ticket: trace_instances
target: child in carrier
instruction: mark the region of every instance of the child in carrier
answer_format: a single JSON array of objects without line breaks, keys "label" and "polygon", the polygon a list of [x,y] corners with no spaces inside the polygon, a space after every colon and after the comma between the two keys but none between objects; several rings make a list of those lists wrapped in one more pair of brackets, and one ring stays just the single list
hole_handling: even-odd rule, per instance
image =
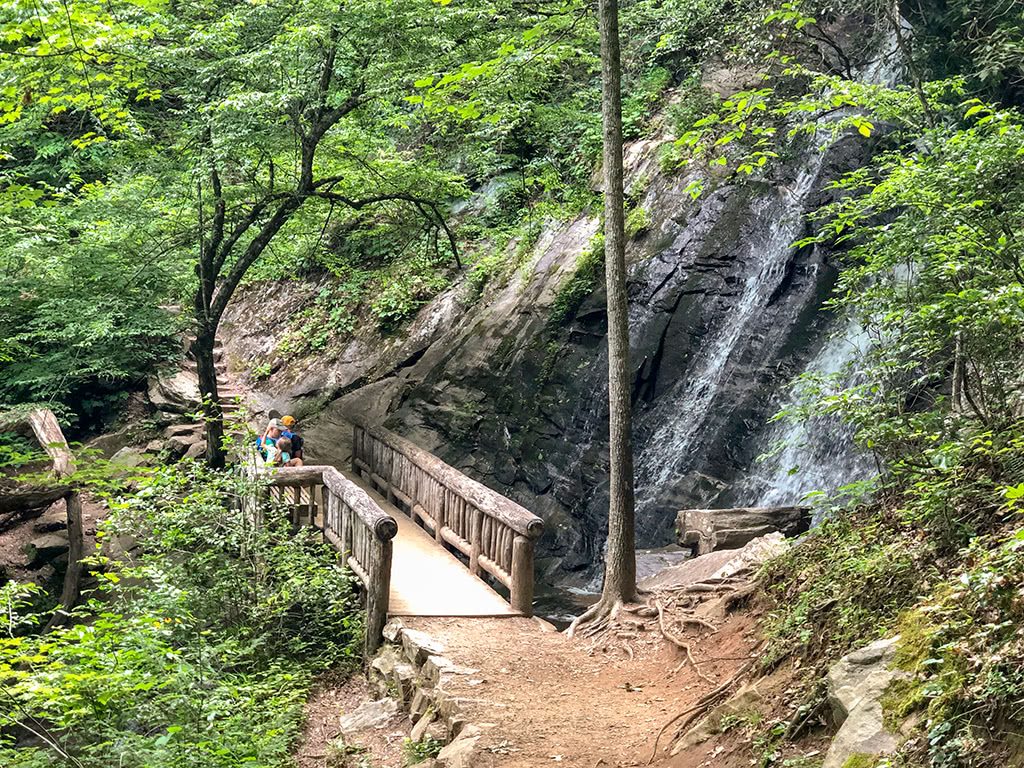
[{"label": "child in carrier", "polygon": [[291,450],[292,452],[292,444],[290,439],[282,437],[277,440],[275,444],[268,446],[267,464],[271,466],[290,466],[292,461]]}]

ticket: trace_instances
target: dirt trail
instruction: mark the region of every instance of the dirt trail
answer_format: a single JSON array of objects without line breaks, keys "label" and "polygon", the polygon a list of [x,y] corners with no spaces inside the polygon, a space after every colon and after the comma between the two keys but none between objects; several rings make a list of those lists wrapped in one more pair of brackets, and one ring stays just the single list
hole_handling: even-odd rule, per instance
[{"label": "dirt trail", "polygon": [[[536,623],[522,619],[469,622],[449,619],[419,619],[405,622],[442,641],[451,660],[480,670],[479,674],[465,676],[453,684],[456,693],[473,700],[468,712],[471,723],[494,723],[481,740],[483,751],[479,766],[549,766],[554,763],[582,768],[646,765],[653,751],[654,739],[663,724],[716,686],[700,678],[690,663],[678,668],[685,655],[664,641],[649,619],[644,630],[628,630],[593,640],[570,639],[559,633],[538,632]],[[703,640],[689,634],[700,670],[717,684],[731,677],[741,662],[734,657],[746,657],[759,642],[748,618],[737,617]],[[698,765],[694,755],[666,761],[662,751],[655,765]],[[730,660],[701,662],[713,656],[728,656]]]},{"label": "dirt trail", "polygon": [[[484,731],[471,764],[476,768],[532,768],[557,765],[578,768],[645,766],[652,755],[655,738],[664,724],[734,674],[760,643],[754,618],[741,612],[730,616],[714,634],[704,629],[681,634],[690,642],[703,679],[686,660],[683,652],[662,638],[655,619],[641,620],[636,627],[596,639],[570,639],[526,619],[402,618],[404,626],[424,631],[444,646],[444,656],[472,671],[455,677],[445,689],[461,699],[466,720]],[[337,719],[365,700],[352,695],[352,683],[335,693],[319,690],[307,710],[309,720],[298,763],[304,768],[323,768],[328,750],[321,740],[337,735]],[[738,747],[734,755],[710,742],[673,757],[668,754],[671,728],[662,739],[654,766],[678,768],[748,766],[750,754]],[[389,721],[380,731],[359,736],[372,766],[399,768],[402,764],[396,745],[396,731],[403,724]]]}]

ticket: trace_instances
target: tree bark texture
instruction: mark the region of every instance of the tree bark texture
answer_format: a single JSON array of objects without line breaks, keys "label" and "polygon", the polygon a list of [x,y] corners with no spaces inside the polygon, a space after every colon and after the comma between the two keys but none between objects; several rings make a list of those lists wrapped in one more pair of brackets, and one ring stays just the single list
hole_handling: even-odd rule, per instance
[{"label": "tree bark texture", "polygon": [[216,363],[214,358],[215,332],[199,332],[190,349],[196,361],[199,390],[203,402],[202,406],[206,430],[206,462],[210,467],[221,468],[225,463],[225,454],[222,443],[224,431],[223,418],[218,389]]},{"label": "tree bark texture", "polygon": [[602,70],[603,155],[605,215],[605,261],[608,325],[610,478],[608,533],[602,602],[629,602],[636,598],[635,533],[634,528],[634,478],[631,439],[631,377],[625,255],[623,142],[621,106],[621,71],[617,0],[600,0],[599,11]]}]

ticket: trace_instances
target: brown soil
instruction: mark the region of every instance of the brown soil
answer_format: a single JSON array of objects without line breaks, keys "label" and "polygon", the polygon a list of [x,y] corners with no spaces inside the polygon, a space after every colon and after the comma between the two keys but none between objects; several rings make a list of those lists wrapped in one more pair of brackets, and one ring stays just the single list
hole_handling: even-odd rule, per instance
[{"label": "brown soil", "polygon": [[[714,632],[696,627],[675,633],[689,643],[703,679],[685,659],[685,653],[662,638],[656,618],[636,619],[626,615],[624,625],[595,639],[574,638],[540,628],[537,622],[521,618],[487,619],[426,618],[402,619],[405,625],[427,632],[445,646],[445,656],[472,671],[456,677],[446,689],[461,698],[466,719],[483,730],[473,768],[530,768],[556,765],[583,768],[645,766],[653,759],[655,738],[665,724],[736,673],[761,645],[755,616],[749,611],[730,614]],[[667,728],[651,765],[668,768],[748,768],[754,756],[739,732],[728,733],[677,756],[668,755],[676,728]],[[332,735],[325,722],[336,722],[340,712],[359,705],[363,688],[351,682],[334,693],[319,692],[308,709],[310,719],[300,755],[324,754],[324,739]],[[372,739],[368,744],[372,767],[400,768],[400,754],[388,754]],[[300,758],[302,768],[322,768],[326,763]]]},{"label": "brown soil", "polygon": [[[56,576],[53,565],[45,565],[40,568],[28,568],[25,548],[34,539],[43,535],[36,527],[43,520],[65,515],[65,502],[61,500],[56,502],[48,508],[23,517],[0,534],[0,575],[21,582],[31,581],[40,584],[45,584]],[[86,495],[82,497],[82,506],[84,541],[84,551],[88,556],[94,552],[97,523],[106,516],[108,509]]]},{"label": "brown soil", "polygon": [[[359,675],[345,676],[329,673],[318,681],[305,707],[306,726],[295,753],[296,768],[334,768],[345,764],[341,758],[342,746],[338,741],[340,731],[338,723],[341,716],[354,710],[361,704],[372,699],[365,678]],[[350,757],[349,764],[358,765],[361,759],[371,766],[403,766],[403,744],[412,725],[406,716],[400,713],[389,721],[376,728],[368,728],[349,738],[350,745],[357,750]]]}]

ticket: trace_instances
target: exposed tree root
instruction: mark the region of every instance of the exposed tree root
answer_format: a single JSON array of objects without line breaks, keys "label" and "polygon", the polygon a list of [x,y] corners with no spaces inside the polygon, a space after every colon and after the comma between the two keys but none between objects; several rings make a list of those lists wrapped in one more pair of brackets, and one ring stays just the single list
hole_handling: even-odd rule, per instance
[{"label": "exposed tree root", "polygon": [[[671,632],[665,625],[664,610],[660,603],[655,599],[655,604],[658,614],[658,622],[659,628],[663,637],[680,649],[684,651],[687,660],[693,666],[694,670],[702,679],[711,684],[715,684],[715,681],[700,671],[694,658],[689,644]],[[685,662],[678,667],[674,671],[681,669],[685,664]]]},{"label": "exposed tree root", "polygon": [[621,601],[608,601],[601,599],[582,614],[574,619],[566,630],[567,637],[573,638],[579,630],[583,637],[592,637],[609,628],[618,616],[624,605]]},{"label": "exposed tree root", "polygon": [[757,659],[751,659],[741,666],[734,675],[715,689],[704,696],[693,706],[677,714],[664,724],[657,734],[652,753],[647,763],[649,765],[653,762],[658,752],[658,746],[661,738],[669,728],[683,718],[686,718],[677,728],[677,735],[681,732],[691,723],[703,715],[739,681],[753,665]]}]

